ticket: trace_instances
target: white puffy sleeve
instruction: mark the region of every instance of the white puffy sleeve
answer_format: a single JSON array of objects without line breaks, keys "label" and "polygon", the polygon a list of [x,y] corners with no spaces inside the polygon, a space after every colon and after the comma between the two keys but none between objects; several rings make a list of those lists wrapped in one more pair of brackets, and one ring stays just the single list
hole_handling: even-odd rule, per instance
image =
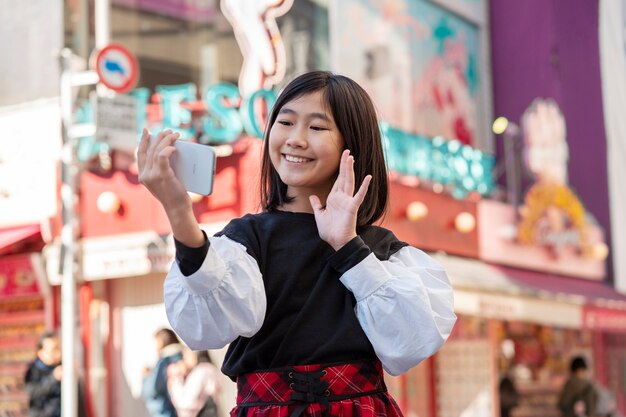
[{"label": "white puffy sleeve", "polygon": [[188,276],[183,275],[177,262],[173,263],[164,283],[164,299],[167,317],[173,329],[188,346],[193,350],[222,348],[240,336],[250,337],[258,331],[263,323],[266,309],[266,299],[262,277],[256,260],[247,253],[244,246],[224,236],[219,237],[209,237],[209,247],[207,255],[199,270]]},{"label": "white puffy sleeve", "polygon": [[411,246],[406,246],[390,256],[389,260],[381,261],[372,252],[341,276],[341,281],[354,295],[357,302],[355,310],[358,320],[387,372],[392,375],[402,374],[436,352],[449,336],[456,320],[454,309],[452,288],[444,268],[424,252]]}]

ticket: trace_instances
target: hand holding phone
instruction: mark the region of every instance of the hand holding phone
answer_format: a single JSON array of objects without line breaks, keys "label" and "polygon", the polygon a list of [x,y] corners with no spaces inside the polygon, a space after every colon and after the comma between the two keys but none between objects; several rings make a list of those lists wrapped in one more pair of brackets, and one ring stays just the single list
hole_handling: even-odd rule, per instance
[{"label": "hand holding phone", "polygon": [[[216,158],[215,152],[210,146],[178,139],[172,145],[177,149],[170,157],[170,165],[175,175],[187,191],[207,196],[212,193],[215,172]],[[151,144],[156,138],[156,136],[150,136]]]},{"label": "hand holding phone", "polygon": [[215,173],[216,159],[216,155],[214,151],[210,146],[186,141],[178,139],[174,143],[176,150],[170,158],[170,164],[176,176],[183,184],[186,190],[192,192],[206,196],[212,194]]},{"label": "hand holding phone", "polygon": [[185,192],[189,191],[208,195],[212,192],[216,158],[212,148],[208,146],[177,140],[181,135],[169,129],[163,131],[153,136],[145,127],[137,151],[138,180],[162,205],[172,228],[173,234],[177,240],[191,247],[198,247],[204,242],[205,238],[193,213],[192,200]]}]

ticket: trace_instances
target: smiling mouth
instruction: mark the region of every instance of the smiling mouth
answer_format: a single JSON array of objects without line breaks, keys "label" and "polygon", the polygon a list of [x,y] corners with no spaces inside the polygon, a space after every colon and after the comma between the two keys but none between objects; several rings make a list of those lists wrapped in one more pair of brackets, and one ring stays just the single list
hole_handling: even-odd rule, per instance
[{"label": "smiling mouth", "polygon": [[287,161],[293,163],[304,163],[312,161],[312,159],[295,156],[286,154],[283,154],[283,156],[286,160]]}]

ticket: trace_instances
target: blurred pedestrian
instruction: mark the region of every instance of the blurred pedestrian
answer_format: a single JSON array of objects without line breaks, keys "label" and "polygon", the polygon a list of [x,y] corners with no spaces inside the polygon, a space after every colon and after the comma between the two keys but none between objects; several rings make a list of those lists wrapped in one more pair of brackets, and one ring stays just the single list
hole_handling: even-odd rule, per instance
[{"label": "blurred pedestrian", "polygon": [[[187,348],[183,350],[183,360],[170,365],[168,369],[168,386],[172,402],[179,417],[217,417],[217,395],[219,391],[219,370],[213,365],[208,350],[194,351]],[[202,409],[203,413],[199,414]]]},{"label": "blurred pedestrian", "polygon": [[26,390],[29,396],[29,409],[31,417],[58,417],[61,413],[61,381],[62,377],[61,356],[61,346],[59,337],[57,333],[52,330],[43,334],[38,341],[37,346],[36,358],[33,362],[29,364],[25,377],[25,384]]},{"label": "blurred pedestrian", "polygon": [[519,395],[514,382],[513,377],[509,371],[505,373],[502,377],[500,381],[499,387],[500,405],[500,417],[510,417],[514,408],[518,406],[519,400]]},{"label": "blurred pedestrian", "polygon": [[570,376],[566,381],[559,396],[558,404],[562,417],[579,417],[583,416],[590,417],[596,417],[596,412],[598,397],[597,391],[588,373],[588,369],[586,361],[582,356],[577,356],[571,359],[570,368]]},{"label": "blurred pedestrian", "polygon": [[171,329],[163,328],[156,332],[154,336],[159,358],[153,368],[144,370],[141,395],[151,416],[154,417],[176,417],[177,413],[171,400],[168,389],[167,376],[167,369],[170,364],[182,360],[182,347],[175,333]]}]

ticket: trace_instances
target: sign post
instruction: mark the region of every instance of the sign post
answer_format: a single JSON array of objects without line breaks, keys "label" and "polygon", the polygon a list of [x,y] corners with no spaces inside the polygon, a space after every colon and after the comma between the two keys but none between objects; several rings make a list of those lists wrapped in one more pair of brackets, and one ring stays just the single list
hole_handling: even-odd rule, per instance
[{"label": "sign post", "polygon": [[77,277],[82,269],[79,259],[79,203],[78,184],[80,173],[79,166],[76,162],[77,139],[95,135],[97,130],[93,123],[75,124],[73,120],[74,103],[73,88],[101,84],[118,93],[127,92],[135,86],[138,78],[138,66],[132,54],[122,46],[110,43],[97,53],[95,61],[96,70],[76,71],[71,70],[72,51],[66,47],[60,53],[61,65],[60,93],[63,146],[61,160],[61,175],[62,185],[61,190],[62,218],[60,266],[62,276],[61,289],[61,318],[62,326],[61,331],[63,371],[61,383],[62,396],[61,413],[62,417],[77,417],[78,385],[75,363],[76,358],[77,300]]},{"label": "sign post", "polygon": [[61,63],[60,96],[63,144],[61,160],[61,169],[62,185],[61,189],[62,221],[61,240],[62,244],[61,263],[62,272],[61,295],[62,302],[61,309],[61,321],[62,361],[63,365],[62,372],[61,389],[63,393],[61,403],[61,416],[66,417],[76,417],[78,400],[77,379],[75,366],[76,354],[77,303],[76,290],[76,276],[80,270],[77,254],[79,222],[79,198],[77,192],[77,182],[79,178],[79,168],[76,162],[76,138],[93,135],[95,129],[92,124],[76,125],[73,121],[73,113],[74,101],[72,91],[73,87],[92,85],[98,84],[98,75],[93,71],[74,72],[71,68],[72,51],[65,47],[61,52]]},{"label": "sign post", "polygon": [[137,82],[139,73],[137,61],[131,52],[125,47],[119,44],[111,43],[98,51],[95,60],[95,70],[100,78],[100,82],[108,88],[118,93],[124,93],[129,91],[134,88]]}]

